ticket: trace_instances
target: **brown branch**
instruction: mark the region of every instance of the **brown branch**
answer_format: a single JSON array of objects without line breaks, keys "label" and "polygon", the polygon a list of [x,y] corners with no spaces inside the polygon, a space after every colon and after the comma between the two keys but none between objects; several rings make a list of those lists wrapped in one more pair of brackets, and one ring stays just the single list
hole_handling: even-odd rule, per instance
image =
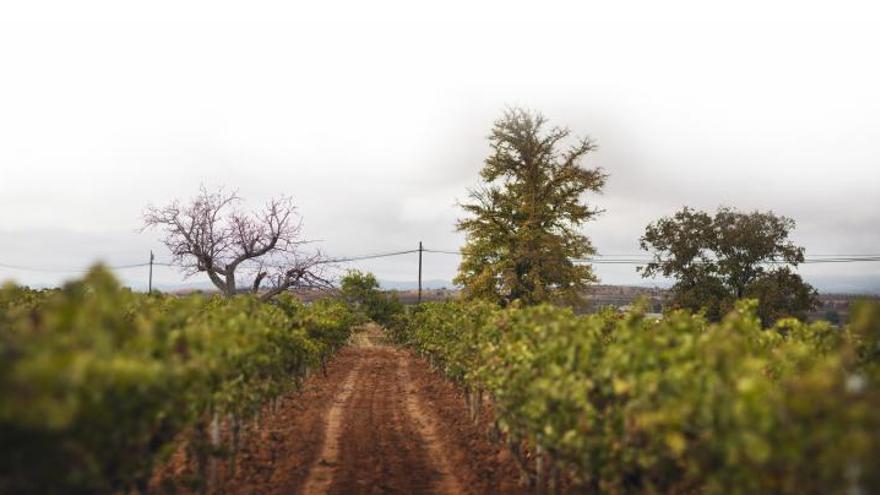
[{"label": "brown branch", "polygon": [[[255,213],[241,212],[233,207],[241,201],[235,192],[225,192],[222,188],[212,192],[202,187],[197,195],[184,206],[177,200],[164,207],[148,206],[143,215],[144,222],[142,231],[148,228],[161,228],[165,234],[163,241],[173,256],[173,263],[181,267],[188,276],[204,271],[213,284],[228,297],[236,293],[236,274],[244,264],[258,263],[251,288],[251,292],[258,292],[263,282],[272,277],[275,282],[269,291],[284,290],[304,284],[318,283],[321,279],[314,272],[320,257],[305,257],[296,249],[307,242],[301,238],[302,223],[296,216],[296,209],[291,198],[283,197],[270,200],[262,211]],[[271,264],[286,269],[273,277],[262,268]]]}]

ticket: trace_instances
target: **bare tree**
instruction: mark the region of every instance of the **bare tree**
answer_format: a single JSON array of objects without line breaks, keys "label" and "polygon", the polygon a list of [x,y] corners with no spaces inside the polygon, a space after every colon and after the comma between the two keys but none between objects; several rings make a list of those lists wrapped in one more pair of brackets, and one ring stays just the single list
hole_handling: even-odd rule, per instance
[{"label": "bare tree", "polygon": [[302,247],[309,242],[302,238],[302,224],[290,196],[271,199],[261,211],[250,213],[239,210],[241,200],[236,193],[223,190],[209,191],[203,185],[198,195],[186,203],[175,201],[164,207],[148,206],[143,215],[144,225],[142,229],[159,228],[165,231],[164,243],[172,253],[174,264],[180,266],[188,277],[204,271],[212,282],[227,298],[237,292],[237,276],[251,279],[249,290],[264,299],[269,299],[285,291],[300,288],[329,287],[331,283],[322,276],[322,268],[326,261],[319,252],[309,254],[302,252]]}]

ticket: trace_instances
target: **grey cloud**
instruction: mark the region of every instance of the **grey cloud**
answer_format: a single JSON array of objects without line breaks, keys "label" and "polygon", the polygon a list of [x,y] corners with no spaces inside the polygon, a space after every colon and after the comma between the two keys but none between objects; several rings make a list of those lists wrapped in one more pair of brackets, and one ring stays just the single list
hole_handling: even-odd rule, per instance
[{"label": "grey cloud", "polygon": [[[645,23],[595,21],[586,10],[569,15],[575,25],[554,21],[525,25],[533,37],[508,36],[516,26],[483,17],[480,23],[422,23],[403,18],[382,25],[353,18],[343,23],[178,23],[18,23],[0,21],[0,108],[0,263],[77,269],[98,258],[127,263],[164,250],[154,233],[134,234],[143,206],[191,196],[201,183],[235,187],[253,208],[275,194],[292,194],[300,208],[306,235],[332,256],[412,248],[421,240],[431,247],[455,250],[464,240],[454,229],[457,200],[465,199],[489,150],[485,136],[505,105],[522,105],[544,112],[551,122],[594,137],[601,147],[585,164],[602,167],[611,175],[604,194],[586,198],[607,211],[584,229],[601,253],[634,253],[645,224],[686,204],[711,210],[721,204],[747,209],[770,209],[798,220],[795,239],[812,252],[876,253],[880,244],[880,156],[875,145],[880,139],[880,69],[869,63],[880,40],[878,29],[817,18],[818,24],[723,22],[674,23],[664,14]],[[802,272],[823,287],[880,287],[878,263],[855,266],[809,267]],[[385,280],[412,280],[414,259],[406,257],[359,263]],[[454,256],[427,256],[426,278],[451,280],[458,262]],[[596,266],[604,282],[644,284],[632,267]],[[28,283],[56,283],[63,275],[0,269],[0,278],[14,277]],[[169,285],[183,282],[175,271],[158,274]],[[122,274],[135,283],[143,276]]]}]

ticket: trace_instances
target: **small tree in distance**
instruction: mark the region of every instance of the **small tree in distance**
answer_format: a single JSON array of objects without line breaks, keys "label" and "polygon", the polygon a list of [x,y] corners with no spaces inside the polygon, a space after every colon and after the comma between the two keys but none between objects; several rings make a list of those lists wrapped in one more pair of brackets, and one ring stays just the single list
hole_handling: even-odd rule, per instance
[{"label": "small tree in distance", "polygon": [[671,217],[664,217],[649,225],[640,241],[641,248],[653,253],[653,260],[639,269],[643,277],[663,276],[676,279],[672,289],[672,304],[676,307],[686,308],[696,311],[705,310],[708,318],[717,320],[732,308],[737,299],[750,298],[759,299],[758,314],[767,325],[782,317],[791,316],[803,319],[818,304],[816,290],[791,269],[804,261],[804,249],[793,244],[788,237],[796,225],[792,219],[766,212],[743,213],[727,207],[719,208],[714,216],[685,207]]},{"label": "small tree in distance", "polygon": [[340,287],[341,295],[347,302],[363,312],[368,318],[382,325],[386,325],[390,323],[395,315],[403,311],[403,307],[397,298],[396,293],[387,294],[383,293],[377,280],[372,273],[355,270],[348,270],[346,274],[341,280]]},{"label": "small tree in distance", "polygon": [[599,168],[583,168],[580,161],[597,147],[589,138],[578,139],[566,148],[565,143],[572,133],[568,128],[546,128],[547,121],[543,115],[520,109],[509,109],[494,125],[489,138],[492,152],[479,173],[485,184],[469,193],[471,201],[462,205],[468,216],[458,221],[457,230],[467,233],[456,283],[464,285],[466,296],[504,304],[519,300],[526,304],[549,302],[577,305],[582,302],[587,285],[596,280],[590,266],[572,261],[596,253],[589,240],[579,228],[600,212],[584,203],[584,193],[601,191],[607,177]]},{"label": "small tree in distance", "polygon": [[166,233],[163,241],[172,254],[173,264],[181,267],[187,276],[204,272],[221,293],[229,297],[239,291],[239,280],[247,280],[247,290],[265,299],[269,299],[285,291],[298,288],[329,287],[329,282],[322,277],[323,256],[318,252],[307,254],[300,249],[308,242],[301,235],[301,223],[291,198],[281,197],[270,200],[261,212],[243,213],[238,207],[242,201],[235,193],[222,190],[209,191],[203,186],[198,194],[188,202],[175,201],[164,207],[148,206],[143,215],[143,229],[158,228]]}]

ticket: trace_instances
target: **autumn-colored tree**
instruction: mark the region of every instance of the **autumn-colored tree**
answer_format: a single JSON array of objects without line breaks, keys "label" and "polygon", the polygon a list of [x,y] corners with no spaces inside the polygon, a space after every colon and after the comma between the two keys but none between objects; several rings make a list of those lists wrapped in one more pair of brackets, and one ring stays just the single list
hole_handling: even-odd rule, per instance
[{"label": "autumn-colored tree", "polygon": [[758,314],[767,325],[784,316],[792,316],[803,319],[808,311],[817,305],[816,290],[791,269],[804,261],[804,249],[790,242],[789,235],[796,225],[792,219],[769,212],[756,211],[745,213],[726,207],[719,208],[715,215],[685,207],[671,217],[664,217],[649,225],[640,241],[641,248],[653,254],[653,260],[639,269],[644,277],[662,276],[676,279],[672,291],[672,304],[677,307],[706,311],[707,317],[716,321],[730,309],[737,299],[754,298],[759,300]]},{"label": "autumn-colored tree", "polygon": [[466,243],[462,250],[463,258],[455,282],[464,285],[466,296],[506,304],[518,300],[525,304],[552,302],[575,305],[582,302],[587,285],[597,280],[590,265],[576,262],[596,252],[588,239],[579,228],[600,212],[584,202],[584,193],[601,191],[607,177],[600,168],[586,168],[581,165],[582,159],[597,147],[590,138],[578,139],[566,147],[571,131],[566,128],[546,128],[547,121],[543,115],[521,109],[510,109],[496,122],[489,136],[492,151],[480,172],[483,184],[469,193],[470,202],[461,205],[468,215],[457,223],[458,230],[466,233]]}]

